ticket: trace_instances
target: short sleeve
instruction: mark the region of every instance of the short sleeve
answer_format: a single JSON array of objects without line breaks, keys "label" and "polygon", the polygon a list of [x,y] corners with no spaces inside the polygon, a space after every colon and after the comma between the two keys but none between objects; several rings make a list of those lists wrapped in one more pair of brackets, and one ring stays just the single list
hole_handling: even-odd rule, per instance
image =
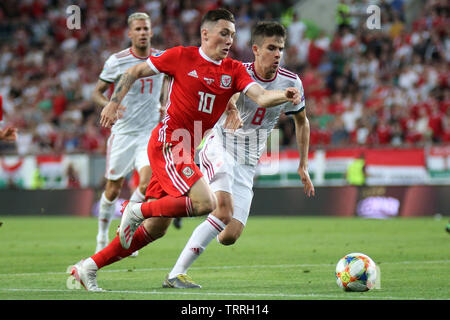
[{"label": "short sleeve", "polygon": [[294,86],[299,89],[301,96],[301,101],[298,105],[294,105],[290,102],[285,105],[284,110],[285,114],[287,115],[291,114],[295,114],[302,111],[305,107],[305,98],[303,86],[301,81],[299,77],[297,76],[295,81],[294,82],[293,86]]},{"label": "short sleeve", "polygon": [[235,80],[234,82],[235,92],[243,92],[245,93],[251,85],[256,84],[256,83],[251,77],[242,63],[238,61],[236,61],[236,67],[234,68],[235,72],[235,77],[234,75]]},{"label": "short sleeve", "polygon": [[114,83],[119,76],[120,76],[120,72],[118,64],[118,60],[112,54],[107,60],[104,65],[103,69],[99,77],[99,79],[109,83]]},{"label": "short sleeve", "polygon": [[171,48],[164,51],[159,52],[149,57],[146,61],[152,70],[157,73],[164,73],[170,75],[174,75],[179,65],[183,47],[179,46],[177,47]]}]

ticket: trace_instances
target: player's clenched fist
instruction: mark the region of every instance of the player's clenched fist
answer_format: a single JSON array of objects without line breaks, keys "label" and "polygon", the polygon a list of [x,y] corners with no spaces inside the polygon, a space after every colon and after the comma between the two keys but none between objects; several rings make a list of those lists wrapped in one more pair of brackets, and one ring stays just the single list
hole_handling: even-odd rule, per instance
[{"label": "player's clenched fist", "polygon": [[298,88],[292,87],[288,87],[290,88],[285,89],[285,94],[289,101],[290,101],[295,105],[299,104],[301,102],[301,98],[300,91],[299,92]]}]

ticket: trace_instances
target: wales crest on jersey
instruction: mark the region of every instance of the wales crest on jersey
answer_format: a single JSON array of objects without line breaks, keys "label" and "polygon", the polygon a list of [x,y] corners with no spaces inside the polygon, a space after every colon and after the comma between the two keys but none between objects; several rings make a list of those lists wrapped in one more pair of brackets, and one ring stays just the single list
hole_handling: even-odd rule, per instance
[{"label": "wales crest on jersey", "polygon": [[232,78],[230,75],[222,75],[221,78],[221,82],[220,86],[223,88],[227,89],[231,88],[231,84]]}]

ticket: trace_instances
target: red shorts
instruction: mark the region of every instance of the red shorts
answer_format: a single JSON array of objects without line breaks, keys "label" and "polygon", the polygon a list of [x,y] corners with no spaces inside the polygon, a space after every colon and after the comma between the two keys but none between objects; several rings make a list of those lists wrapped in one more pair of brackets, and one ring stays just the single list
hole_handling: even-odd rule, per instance
[{"label": "red shorts", "polygon": [[194,161],[194,156],[191,148],[183,148],[183,142],[162,140],[160,134],[161,122],[153,131],[148,146],[148,153],[150,164],[152,171],[152,177],[145,193],[146,199],[153,198],[161,198],[167,195],[178,197],[187,194],[194,183],[204,176]]}]

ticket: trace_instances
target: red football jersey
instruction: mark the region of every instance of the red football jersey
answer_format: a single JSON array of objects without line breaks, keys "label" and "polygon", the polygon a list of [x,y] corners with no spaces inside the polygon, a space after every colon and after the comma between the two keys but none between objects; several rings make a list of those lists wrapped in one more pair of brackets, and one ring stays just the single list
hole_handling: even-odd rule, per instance
[{"label": "red football jersey", "polygon": [[[228,58],[218,61],[211,60],[199,47],[185,47],[179,46],[162,52],[148,58],[147,63],[156,73],[164,73],[171,76],[167,106],[167,114],[163,121],[163,125],[160,131],[160,142],[170,142],[175,129],[186,129],[189,133],[192,140],[191,147],[195,148],[201,141],[206,130],[211,129],[222,115],[231,96],[237,92],[246,91],[251,85],[256,83],[250,76],[241,62]],[[180,141],[180,132],[176,132],[173,136],[174,140]]]}]

